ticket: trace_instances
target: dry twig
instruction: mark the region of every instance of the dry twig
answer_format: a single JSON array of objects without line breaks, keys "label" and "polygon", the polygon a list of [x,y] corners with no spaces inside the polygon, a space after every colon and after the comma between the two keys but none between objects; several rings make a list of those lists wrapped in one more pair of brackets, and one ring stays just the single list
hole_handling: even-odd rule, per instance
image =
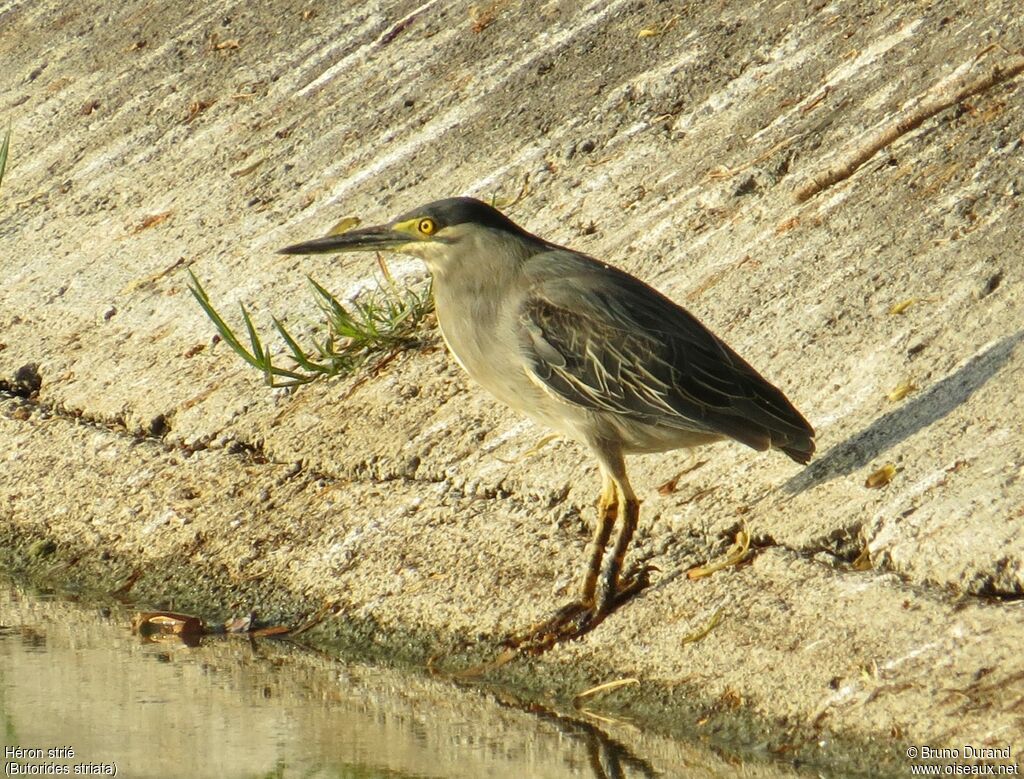
[{"label": "dry twig", "polygon": [[[819,192],[847,178],[880,150],[920,125],[929,118],[973,95],[977,94],[1013,77],[1024,71],[1024,55],[1018,55],[992,67],[983,77],[969,81],[966,75],[941,93],[926,96],[917,107],[886,122],[868,138],[844,155],[837,163],[814,175],[795,190],[794,195],[795,202],[804,202]],[[935,92],[934,86],[929,92]]]}]

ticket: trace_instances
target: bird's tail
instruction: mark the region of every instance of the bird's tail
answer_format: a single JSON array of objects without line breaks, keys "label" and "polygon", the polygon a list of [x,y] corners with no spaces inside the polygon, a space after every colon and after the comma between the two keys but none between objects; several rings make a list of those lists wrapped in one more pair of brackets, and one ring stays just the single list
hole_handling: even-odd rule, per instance
[{"label": "bird's tail", "polygon": [[798,463],[805,464],[809,462],[815,451],[815,442],[813,429],[808,425],[809,435],[788,441],[781,445],[777,445],[778,448],[792,459]]}]

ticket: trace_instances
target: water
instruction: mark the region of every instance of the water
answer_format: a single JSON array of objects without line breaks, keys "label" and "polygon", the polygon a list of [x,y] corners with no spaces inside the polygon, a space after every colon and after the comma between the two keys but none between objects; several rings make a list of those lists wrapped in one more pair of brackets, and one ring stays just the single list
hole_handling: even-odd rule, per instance
[{"label": "water", "polygon": [[778,766],[734,764],[694,746],[644,733],[628,723],[575,713],[568,715],[534,706],[527,710],[495,693],[461,688],[447,681],[341,661],[286,642],[228,637],[206,639],[194,649],[177,642],[149,643],[130,633],[131,612],[87,607],[63,600],[36,596],[0,582],[0,711],[6,776],[19,766],[71,775],[114,775],[122,777],[292,777],[317,778],[486,777],[564,777],[783,776]]}]

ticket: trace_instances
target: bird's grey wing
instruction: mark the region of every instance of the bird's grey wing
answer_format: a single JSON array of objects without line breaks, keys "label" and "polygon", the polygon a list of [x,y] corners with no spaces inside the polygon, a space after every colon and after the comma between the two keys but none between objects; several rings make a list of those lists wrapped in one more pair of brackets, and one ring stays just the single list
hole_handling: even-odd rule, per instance
[{"label": "bird's grey wing", "polygon": [[535,284],[519,308],[519,344],[534,378],[569,403],[622,416],[644,423],[726,435],[761,451],[774,445],[799,462],[807,462],[814,450],[813,430],[785,396],[686,311],[635,278],[613,268],[596,263],[581,274],[567,274]]}]

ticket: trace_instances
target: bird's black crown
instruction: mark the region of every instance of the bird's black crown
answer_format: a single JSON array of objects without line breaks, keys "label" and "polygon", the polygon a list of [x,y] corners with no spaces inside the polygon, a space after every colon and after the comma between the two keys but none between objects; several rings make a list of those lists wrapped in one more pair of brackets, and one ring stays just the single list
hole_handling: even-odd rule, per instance
[{"label": "bird's black crown", "polygon": [[477,199],[469,197],[455,197],[432,202],[400,216],[394,221],[398,223],[419,218],[430,218],[435,222],[437,230],[461,224],[470,223],[520,235],[525,232],[509,218],[493,207]]}]

